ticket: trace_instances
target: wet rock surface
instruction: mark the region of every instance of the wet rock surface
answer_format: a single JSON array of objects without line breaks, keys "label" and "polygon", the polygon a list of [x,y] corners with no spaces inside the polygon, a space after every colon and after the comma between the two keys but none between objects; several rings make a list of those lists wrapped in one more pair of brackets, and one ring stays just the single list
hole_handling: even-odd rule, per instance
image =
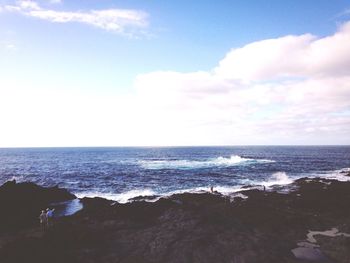
[{"label": "wet rock surface", "polygon": [[[243,192],[247,199],[237,198],[233,200],[219,194],[204,193],[200,194],[179,194],[151,203],[143,201],[121,204],[100,198],[82,198],[84,208],[72,216],[57,219],[53,226],[44,231],[32,226],[0,236],[0,262],[173,262],[232,262],[237,263],[272,262],[331,262],[350,263],[350,238],[343,235],[333,237],[323,236],[316,236],[317,246],[300,246],[296,244],[305,244],[307,234],[311,231],[324,231],[335,228],[344,233],[350,233],[350,183],[317,179],[300,179],[294,183],[292,192],[248,190]],[[296,248],[306,248],[297,250],[294,254]]]}]

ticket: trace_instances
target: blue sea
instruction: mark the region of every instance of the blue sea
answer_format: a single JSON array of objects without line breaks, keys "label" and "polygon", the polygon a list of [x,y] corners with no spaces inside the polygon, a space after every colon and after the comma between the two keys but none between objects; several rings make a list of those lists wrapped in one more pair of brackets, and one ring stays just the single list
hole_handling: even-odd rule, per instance
[{"label": "blue sea", "polygon": [[216,190],[225,194],[235,193],[248,185],[252,187],[263,185],[268,188],[277,185],[288,184],[301,177],[322,177],[343,180],[349,179],[344,174],[350,171],[350,146],[234,146],[230,147],[203,147],[115,148],[21,148],[0,149],[0,184],[15,179],[19,182],[30,181],[45,186],[60,185],[80,197],[89,196],[99,196],[122,202],[126,202],[131,198],[139,196],[166,196],[174,193],[207,191],[212,186]]}]

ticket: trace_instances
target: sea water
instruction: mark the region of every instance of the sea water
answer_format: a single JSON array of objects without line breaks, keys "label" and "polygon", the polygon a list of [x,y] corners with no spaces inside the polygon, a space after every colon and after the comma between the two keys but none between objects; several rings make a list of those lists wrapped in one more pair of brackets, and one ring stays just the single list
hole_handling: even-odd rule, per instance
[{"label": "sea water", "polygon": [[350,180],[345,174],[350,171],[350,146],[234,146],[230,147],[151,147],[139,148],[133,147],[105,148],[18,148],[0,149],[0,184],[15,179],[19,182],[30,181],[45,186],[60,185],[80,197],[89,196],[99,196],[125,203],[131,198],[139,196],[163,196],[175,193],[207,191],[212,185],[216,190],[224,194],[228,194],[239,191],[246,186],[264,186],[268,188],[277,185],[288,184],[301,177],[321,177],[342,180]]}]

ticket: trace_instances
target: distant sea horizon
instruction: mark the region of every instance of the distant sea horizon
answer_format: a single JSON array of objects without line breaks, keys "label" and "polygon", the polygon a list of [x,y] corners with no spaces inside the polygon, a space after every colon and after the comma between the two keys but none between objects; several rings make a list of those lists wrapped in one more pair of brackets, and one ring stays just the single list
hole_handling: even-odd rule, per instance
[{"label": "distant sea horizon", "polygon": [[10,180],[15,180],[19,182],[30,181],[45,186],[51,186],[58,185],[67,189],[79,197],[91,197],[96,196],[108,198],[122,203],[138,196],[148,196],[150,201],[176,193],[208,191],[211,186],[223,194],[230,196],[235,194],[244,188],[265,186],[269,188],[275,185],[287,185],[299,178],[306,177],[312,178],[317,177],[341,180],[349,180],[344,174],[350,171],[350,145],[241,145],[231,146],[128,146],[34,147],[8,147],[0,148],[0,184]]},{"label": "distant sea horizon", "polygon": [[267,147],[271,146],[280,147],[307,147],[330,146],[346,146],[344,147],[350,146],[350,144],[234,144],[230,145],[230,144],[225,145],[225,144],[221,145],[216,145],[124,145],[126,146],[120,145],[116,145],[106,146],[102,145],[90,146],[0,146],[0,149],[27,149],[34,148],[32,149],[41,148],[178,148],[195,147],[193,148],[200,147]]}]

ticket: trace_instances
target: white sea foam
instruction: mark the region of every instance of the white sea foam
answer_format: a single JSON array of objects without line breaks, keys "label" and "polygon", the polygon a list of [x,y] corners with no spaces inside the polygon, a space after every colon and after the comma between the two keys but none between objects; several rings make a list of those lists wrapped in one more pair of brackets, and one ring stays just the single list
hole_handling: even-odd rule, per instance
[{"label": "white sea foam", "polygon": [[350,173],[350,168],[342,168],[344,169],[334,170],[336,171],[331,171],[322,176],[323,177],[327,179],[332,179],[345,182],[348,181],[350,181],[350,176],[348,176],[346,175]]},{"label": "white sea foam", "polygon": [[[210,185],[205,187],[200,187],[181,189],[164,193],[158,193],[150,189],[136,189],[121,193],[111,193],[97,192],[99,191],[93,192],[88,192],[78,193],[75,195],[79,198],[88,197],[92,198],[97,197],[104,198],[110,200],[116,201],[120,203],[125,203],[130,202],[133,198],[143,196],[157,196],[156,198],[146,201],[153,202],[158,200],[162,197],[169,197],[175,194],[194,193],[206,193],[210,192]],[[240,186],[214,186],[214,191],[218,192],[223,195],[233,197],[237,197],[248,198],[244,196],[237,193],[238,192],[250,189],[255,187],[247,188],[243,188]]]},{"label": "white sea foam", "polygon": [[230,200],[233,201],[234,201],[235,198],[239,198],[246,199],[249,197],[241,193],[236,193],[234,194],[233,193],[230,197]]},{"label": "white sea foam", "polygon": [[216,186],[218,187],[214,187],[214,190],[219,192],[220,193],[224,195],[230,195],[230,194],[245,190],[249,189],[247,188],[243,188],[240,186]]},{"label": "white sea foam", "polygon": [[[79,198],[88,197],[99,197],[119,202],[120,203],[125,203],[130,202],[130,200],[136,197],[145,196],[156,196],[158,197],[151,200],[151,202],[159,200],[159,198],[163,197],[167,197],[171,196],[175,194],[194,193],[206,193],[210,192],[211,185],[206,186],[190,188],[180,189],[174,191],[170,191],[165,193],[160,193],[155,191],[151,189],[136,189],[120,193],[89,192],[80,193],[76,194]],[[279,172],[273,174],[269,180],[264,182],[256,181],[251,181],[251,187],[242,187],[242,185],[231,186],[225,185],[213,185],[214,191],[231,198],[237,197],[248,198],[245,196],[240,196],[239,193],[247,190],[254,189],[261,189],[262,185],[269,187],[276,185],[284,185],[289,184],[293,182],[284,172]]]},{"label": "white sea foam", "polygon": [[15,180],[17,182],[21,182],[25,181],[25,180],[24,176],[20,175],[16,175],[18,176],[12,176],[10,180],[11,181]]},{"label": "white sea foam", "polygon": [[285,185],[290,184],[295,180],[288,177],[288,175],[284,172],[277,172],[273,174],[272,175],[269,180],[263,182],[260,184],[266,187],[270,187],[276,185]]},{"label": "white sea foam", "polygon": [[263,163],[270,163],[276,161],[264,159],[254,159],[241,157],[237,155],[233,155],[228,158],[224,157],[219,157],[206,160],[202,161],[194,160],[142,160],[138,162],[143,168],[148,169],[193,169],[213,167],[227,167],[231,166],[252,164]]},{"label": "white sea foam", "polygon": [[130,199],[141,196],[149,196],[156,195],[156,194],[153,190],[149,189],[135,189],[133,190],[128,191],[121,193],[106,193],[95,191],[97,192],[85,192],[76,194],[78,198],[89,197],[91,198],[98,197],[104,198],[110,200],[116,201],[120,203],[126,203],[130,201]]},{"label": "white sea foam", "polygon": [[[158,197],[147,201],[156,201],[162,197],[167,197],[175,194],[192,193],[206,193],[210,192],[211,185],[206,186],[190,188],[181,189],[164,193],[160,193],[155,191],[151,189],[136,189],[120,193],[85,192],[76,195],[80,198],[85,197],[100,197],[116,201],[120,203],[125,203],[129,202],[133,198],[141,196],[158,196]],[[230,199],[237,197],[248,198],[245,196],[241,196],[240,194],[247,190],[256,189],[261,189],[261,186],[265,186],[266,188],[270,188],[273,186],[283,185],[287,185],[293,183],[293,181],[304,176],[300,176],[291,178],[284,172],[276,172],[271,175],[270,178],[264,181],[254,180],[247,180],[246,183],[251,186],[247,187],[242,187],[242,185],[231,186],[225,185],[213,185],[214,191],[216,191],[223,195],[230,197]],[[318,177],[329,179],[333,179],[341,181],[350,181],[350,177],[345,175],[350,172],[350,168],[345,168],[343,169],[337,170],[322,174],[318,173],[306,175],[311,178]]]}]

